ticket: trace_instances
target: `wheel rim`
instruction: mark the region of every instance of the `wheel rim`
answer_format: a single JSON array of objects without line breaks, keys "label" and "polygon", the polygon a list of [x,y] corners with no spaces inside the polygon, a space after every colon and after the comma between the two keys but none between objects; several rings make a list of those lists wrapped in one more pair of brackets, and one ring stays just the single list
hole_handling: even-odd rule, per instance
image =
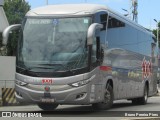
[{"label": "wheel rim", "polygon": [[109,91],[107,89],[104,95],[104,103],[109,103],[111,99],[111,95]]}]

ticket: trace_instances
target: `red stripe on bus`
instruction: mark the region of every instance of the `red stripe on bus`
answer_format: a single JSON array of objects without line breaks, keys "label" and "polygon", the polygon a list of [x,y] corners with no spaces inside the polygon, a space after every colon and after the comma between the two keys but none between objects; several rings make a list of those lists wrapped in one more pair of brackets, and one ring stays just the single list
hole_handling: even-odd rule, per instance
[{"label": "red stripe on bus", "polygon": [[112,69],[112,67],[108,66],[100,66],[100,70],[105,71],[111,71]]}]

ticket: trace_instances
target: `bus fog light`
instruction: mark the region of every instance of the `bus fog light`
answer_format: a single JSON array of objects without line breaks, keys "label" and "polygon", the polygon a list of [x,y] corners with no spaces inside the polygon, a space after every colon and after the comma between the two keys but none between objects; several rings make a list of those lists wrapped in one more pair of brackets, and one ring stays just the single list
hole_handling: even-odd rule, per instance
[{"label": "bus fog light", "polygon": [[82,94],[78,94],[76,97],[76,99],[79,99],[85,96],[87,94],[85,93],[80,93]]},{"label": "bus fog light", "polygon": [[82,80],[84,81],[79,81],[75,83],[72,83],[71,86],[76,87],[82,86],[87,84],[91,81],[89,80]]},{"label": "bus fog light", "polygon": [[16,90],[16,94],[21,97],[23,96],[17,91]]}]

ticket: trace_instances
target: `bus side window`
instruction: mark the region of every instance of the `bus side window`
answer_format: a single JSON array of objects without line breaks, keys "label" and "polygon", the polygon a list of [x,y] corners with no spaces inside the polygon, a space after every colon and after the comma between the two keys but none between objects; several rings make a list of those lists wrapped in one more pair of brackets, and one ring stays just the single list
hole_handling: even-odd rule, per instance
[{"label": "bus side window", "polygon": [[101,24],[103,24],[103,29],[102,27],[101,31],[106,30],[107,18],[108,14],[101,14],[100,17]]},{"label": "bus side window", "polygon": [[121,21],[117,19],[110,16],[109,15],[108,28],[114,28],[121,27],[125,27],[125,23],[124,23]]}]

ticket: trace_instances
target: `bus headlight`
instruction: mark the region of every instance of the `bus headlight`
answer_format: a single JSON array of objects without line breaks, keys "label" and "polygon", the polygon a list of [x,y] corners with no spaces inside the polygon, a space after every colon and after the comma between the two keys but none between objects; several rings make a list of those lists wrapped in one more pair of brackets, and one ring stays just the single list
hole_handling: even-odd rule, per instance
[{"label": "bus headlight", "polygon": [[25,85],[29,84],[21,81],[17,81],[16,79],[16,84],[20,85],[21,86],[27,86]]},{"label": "bus headlight", "polygon": [[71,86],[76,87],[82,86],[87,84],[92,80],[89,79],[87,80],[80,81],[70,84]]}]

